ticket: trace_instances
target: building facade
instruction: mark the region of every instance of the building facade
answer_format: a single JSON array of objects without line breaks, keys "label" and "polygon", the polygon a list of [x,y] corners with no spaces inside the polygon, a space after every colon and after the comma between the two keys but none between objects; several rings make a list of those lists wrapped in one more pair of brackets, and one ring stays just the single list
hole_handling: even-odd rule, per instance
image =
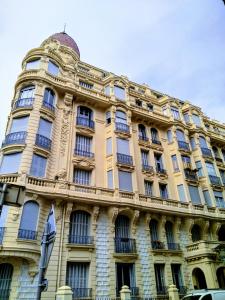
[{"label": "building facade", "polygon": [[3,206],[0,222],[0,294],[6,300],[33,299],[36,291],[41,239],[46,219],[51,205],[55,207],[57,234],[46,277],[49,283],[48,291],[42,293],[42,299],[55,300],[55,293],[60,286],[69,285],[73,291],[73,298],[109,299],[118,297],[122,285],[129,285],[133,297],[168,299],[167,287],[174,282],[181,295],[192,288],[225,288],[225,257],[224,253],[225,239],[225,125],[207,118],[198,107],[155,91],[146,85],[141,85],[131,81],[126,76],[118,76],[81,61],[79,50],[74,40],[64,32],[52,35],[38,47],[29,51],[22,62],[22,70],[17,79],[5,136],[1,150],[0,182],[25,188],[21,207]]}]

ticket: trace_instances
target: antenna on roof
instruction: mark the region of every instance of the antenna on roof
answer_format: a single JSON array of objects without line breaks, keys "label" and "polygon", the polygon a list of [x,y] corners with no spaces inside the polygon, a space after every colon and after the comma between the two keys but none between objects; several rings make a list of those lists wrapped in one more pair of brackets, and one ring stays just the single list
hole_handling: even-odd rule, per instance
[{"label": "antenna on roof", "polygon": [[68,24],[64,23],[64,28],[63,33],[67,33],[65,31],[66,29],[66,25]]}]

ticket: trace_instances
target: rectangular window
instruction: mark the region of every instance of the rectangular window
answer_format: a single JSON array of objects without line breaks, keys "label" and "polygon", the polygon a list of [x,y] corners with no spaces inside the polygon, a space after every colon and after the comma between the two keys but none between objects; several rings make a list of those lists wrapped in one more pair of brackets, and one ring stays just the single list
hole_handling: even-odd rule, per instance
[{"label": "rectangular window", "polygon": [[163,115],[167,116],[168,114],[168,110],[166,106],[164,106],[163,108],[162,106],[162,111]]},{"label": "rectangular window", "polygon": [[152,190],[153,184],[153,182],[145,180],[144,182],[145,190],[145,195],[150,196],[150,198],[153,194]]},{"label": "rectangular window", "polygon": [[188,114],[189,113],[185,113],[184,115],[183,113],[183,117],[186,124],[187,122],[187,124],[190,123],[190,118]]},{"label": "rectangular window", "polygon": [[188,185],[190,196],[192,203],[198,205],[196,204],[201,204],[201,200],[198,188],[197,186]]},{"label": "rectangular window", "polygon": [[221,169],[219,170],[222,181],[225,186],[225,171]]},{"label": "rectangular window", "polygon": [[144,166],[148,166],[149,165],[148,158],[149,152],[144,150],[141,150],[141,154],[142,164]]},{"label": "rectangular window", "polygon": [[92,157],[91,148],[92,138],[90,137],[79,135],[76,136],[75,154],[76,154],[81,156]]},{"label": "rectangular window", "polygon": [[52,122],[50,122],[42,118],[40,118],[38,132],[38,134],[46,137],[50,139],[51,138]]},{"label": "rectangular window", "polygon": [[191,149],[194,150],[196,149],[196,145],[194,137],[191,137],[190,139]]},{"label": "rectangular window", "polygon": [[181,185],[177,185],[177,188],[180,202],[186,202],[186,198],[183,184],[179,184]]},{"label": "rectangular window", "polygon": [[173,139],[172,131],[170,130],[168,130],[167,133],[167,139],[169,143],[172,143]]},{"label": "rectangular window", "polygon": [[204,163],[206,164],[206,167],[209,175],[213,176],[217,176],[216,173],[214,166],[214,164],[209,162]]},{"label": "rectangular window", "polygon": [[216,206],[220,208],[225,208],[225,201],[224,201],[222,192],[214,191],[214,194],[216,202]]},{"label": "rectangular window", "polygon": [[112,138],[110,137],[111,138],[107,138],[106,143],[106,153],[107,155],[111,155],[112,153]]},{"label": "rectangular window", "polygon": [[174,119],[179,120],[180,118],[180,116],[179,109],[175,107],[171,107],[171,111]]},{"label": "rectangular window", "polygon": [[168,195],[167,186],[166,184],[161,184],[160,182],[159,187],[160,193],[160,197],[163,199],[168,199]]},{"label": "rectangular window", "polygon": [[40,64],[40,59],[34,59],[36,60],[32,60],[26,63],[26,70],[34,69],[38,69]]},{"label": "rectangular window", "polygon": [[197,127],[201,127],[201,121],[199,116],[195,114],[193,114],[192,117],[192,119],[194,123]]},{"label": "rectangular window", "polygon": [[88,287],[89,267],[89,263],[81,262],[68,262],[67,266],[66,275],[66,284],[71,287],[71,288],[73,292],[73,299],[77,299],[84,298],[88,299],[92,297],[91,296],[90,290]]},{"label": "rectangular window", "polygon": [[198,177],[203,177],[204,176],[203,171],[202,165],[201,161],[197,161],[195,162],[197,171]]},{"label": "rectangular window", "polygon": [[29,117],[27,115],[26,117],[14,118],[13,117],[11,126],[10,130],[10,133],[18,132],[27,131],[27,126]]},{"label": "rectangular window", "polygon": [[204,190],[203,193],[205,202],[208,207],[212,207],[212,203],[210,195],[208,190]]},{"label": "rectangular window", "polygon": [[59,72],[59,68],[56,64],[51,61],[49,61],[48,66],[48,72],[53,75],[56,76],[58,76]]},{"label": "rectangular window", "polygon": [[106,113],[106,124],[110,124],[111,122],[111,113],[112,112],[108,111]]},{"label": "rectangular window", "polygon": [[156,166],[156,170],[157,172],[163,169],[162,154],[156,153],[154,153],[155,162]]},{"label": "rectangular window", "polygon": [[46,167],[47,162],[47,158],[44,157],[36,154],[33,154],[33,157],[30,171],[30,175],[37,177],[45,177]]},{"label": "rectangular window", "polygon": [[173,284],[177,287],[178,290],[183,287],[183,283],[181,271],[181,265],[179,264],[171,264],[171,268],[173,280]]},{"label": "rectangular window", "polygon": [[91,171],[89,171],[81,169],[75,169],[74,172],[74,183],[84,185],[90,185],[91,175]]},{"label": "rectangular window", "polygon": [[172,155],[171,157],[174,171],[177,172],[179,171],[178,161],[177,160],[177,156],[176,155]]},{"label": "rectangular window", "polygon": [[114,91],[115,97],[121,100],[125,100],[125,89],[121,87],[117,86],[114,86]]},{"label": "rectangular window", "polygon": [[93,84],[88,83],[80,80],[79,83],[79,85],[85,88],[89,89],[93,89]]},{"label": "rectangular window", "polygon": [[115,139],[117,140],[117,152],[122,154],[129,155],[130,155],[129,144],[129,140],[119,138]]},{"label": "rectangular window", "polygon": [[133,188],[132,187],[132,173],[130,172],[123,171],[119,171],[119,189],[122,190],[132,192]]},{"label": "rectangular window", "polygon": [[148,110],[152,112],[154,110],[154,106],[152,104],[148,103],[147,106]]},{"label": "rectangular window", "polygon": [[108,85],[106,86],[105,86],[104,90],[106,95],[108,95],[109,97],[110,93],[110,86]]},{"label": "rectangular window", "polygon": [[165,294],[166,292],[165,279],[164,275],[164,271],[165,265],[163,264],[154,264],[155,276],[156,281],[156,285],[157,293],[160,294]]},{"label": "rectangular window", "polygon": [[3,155],[2,162],[1,160],[0,174],[15,173],[17,173],[20,165],[21,158],[22,152],[16,152],[18,153],[7,154]]},{"label": "rectangular window", "polygon": [[108,172],[107,170],[107,186],[108,188],[113,189],[113,170],[109,170]]}]

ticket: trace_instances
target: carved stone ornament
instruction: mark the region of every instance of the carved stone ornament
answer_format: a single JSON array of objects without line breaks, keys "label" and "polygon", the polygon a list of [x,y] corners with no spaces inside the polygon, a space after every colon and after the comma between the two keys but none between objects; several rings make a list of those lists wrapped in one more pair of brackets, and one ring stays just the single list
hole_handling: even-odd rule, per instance
[{"label": "carved stone ornament", "polygon": [[203,223],[202,231],[203,235],[203,239],[206,240],[208,239],[208,235],[209,225],[210,225],[209,221],[204,220]]},{"label": "carved stone ornament", "polygon": [[136,210],[135,210],[133,214],[132,221],[132,233],[134,234],[136,233],[137,223],[140,215],[140,211]]},{"label": "carved stone ornament", "polygon": [[73,95],[66,93],[64,98],[64,102],[66,106],[72,106],[73,96]]},{"label": "carved stone ornament", "polygon": [[12,213],[12,221],[15,221],[13,222],[17,221],[20,214],[20,208],[16,208],[18,207],[14,208],[14,211]]},{"label": "carved stone ornament", "polygon": [[93,230],[95,231],[97,227],[97,221],[99,214],[100,209],[99,208],[98,206],[94,206],[93,209],[92,217],[93,221]]},{"label": "carved stone ornament", "polygon": [[68,202],[67,204],[66,211],[66,221],[69,221],[70,220],[70,216],[73,209],[73,203],[72,202]]},{"label": "carved stone ornament", "polygon": [[108,214],[109,218],[111,221],[111,228],[112,234],[115,230],[115,221],[118,215],[119,211],[120,210],[116,207],[111,207],[110,209],[109,207]]},{"label": "carved stone ornament", "polygon": [[77,156],[73,158],[73,162],[77,165],[75,166],[88,169],[93,169],[95,166],[95,164],[93,160],[88,158],[80,157]]},{"label": "carved stone ornament", "polygon": [[70,111],[68,110],[63,110],[62,124],[61,131],[60,153],[64,156],[65,154],[66,145],[68,141],[69,125],[69,117]]},{"label": "carved stone ornament", "polygon": [[150,230],[149,223],[150,225],[151,218],[151,214],[150,213],[146,213],[145,218],[145,228],[148,232]]},{"label": "carved stone ornament", "polygon": [[56,173],[55,178],[56,176],[58,180],[65,180],[67,175],[67,172],[65,168],[63,168],[58,172]]}]

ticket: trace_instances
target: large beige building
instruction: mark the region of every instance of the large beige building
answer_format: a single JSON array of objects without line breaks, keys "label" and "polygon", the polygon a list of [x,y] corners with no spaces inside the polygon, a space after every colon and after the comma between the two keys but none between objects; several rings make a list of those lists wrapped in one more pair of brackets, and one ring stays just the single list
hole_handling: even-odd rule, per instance
[{"label": "large beige building", "polygon": [[125,76],[118,76],[81,61],[78,47],[71,37],[63,32],[49,37],[39,47],[29,51],[22,62],[22,70],[17,79],[5,136],[1,150],[0,181],[25,188],[21,207],[15,207],[4,205],[0,220],[0,299],[9,300],[33,299],[36,292],[41,239],[45,223],[50,207],[54,204],[56,217],[57,235],[46,277],[49,282],[48,291],[42,294],[42,299],[55,300],[55,293],[60,286],[69,285],[73,291],[73,298],[91,298],[101,300],[116,298],[122,285],[129,285],[133,297],[168,299],[167,287],[174,282],[181,296],[188,289],[225,287],[225,200],[225,125],[206,117],[199,107],[153,90],[148,85],[141,85],[131,81]]}]

